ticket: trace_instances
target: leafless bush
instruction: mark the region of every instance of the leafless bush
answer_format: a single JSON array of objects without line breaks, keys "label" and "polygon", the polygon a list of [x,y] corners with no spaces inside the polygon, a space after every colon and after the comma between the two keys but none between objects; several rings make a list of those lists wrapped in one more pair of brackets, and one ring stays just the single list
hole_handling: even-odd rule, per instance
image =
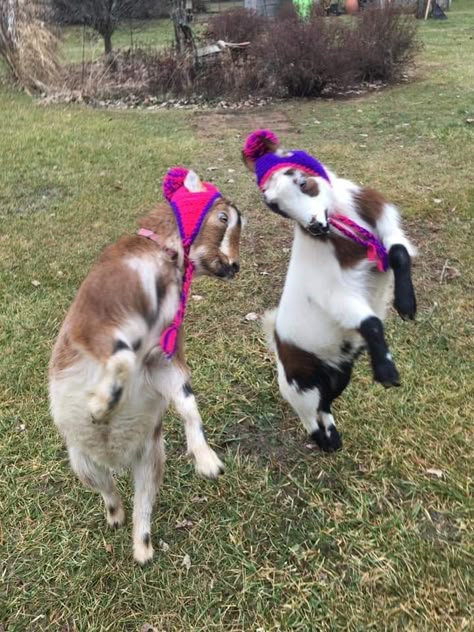
[{"label": "leafless bush", "polygon": [[363,80],[370,80],[378,79],[389,82],[397,79],[402,71],[412,62],[419,47],[416,36],[417,30],[417,24],[413,17],[406,12],[396,10],[389,6],[383,10],[379,10],[371,8],[364,10],[356,20],[356,26],[353,30],[351,40],[354,55],[360,59],[359,77]]},{"label": "leafless bush", "polygon": [[264,18],[258,18],[247,11],[230,11],[212,20],[213,39],[238,40],[251,40],[251,45],[244,49],[227,49],[202,58],[191,53],[178,53],[174,50],[135,50],[117,55],[116,73],[112,78],[98,68],[88,87],[92,96],[100,96],[106,91],[109,97],[113,91],[122,96],[130,92],[164,99],[196,96],[207,98],[241,99],[250,95],[260,97],[288,96],[295,97],[316,97],[353,88],[365,81],[393,81],[412,59],[417,48],[416,23],[412,17],[389,10],[365,10],[358,16],[344,20],[312,15],[309,20],[302,21],[290,11],[286,17],[271,21]]},{"label": "leafless bush", "polygon": [[39,5],[33,0],[0,0],[0,56],[3,57],[13,77],[29,92],[36,90],[47,91],[49,87],[58,84],[60,77],[60,68],[57,56],[57,39],[52,32],[41,18]]},{"label": "leafless bush", "polygon": [[222,40],[230,42],[243,42],[247,41],[254,42],[268,27],[269,23],[268,19],[257,14],[256,12],[242,8],[238,8],[223,12],[211,18],[208,24],[208,37],[218,40]]}]

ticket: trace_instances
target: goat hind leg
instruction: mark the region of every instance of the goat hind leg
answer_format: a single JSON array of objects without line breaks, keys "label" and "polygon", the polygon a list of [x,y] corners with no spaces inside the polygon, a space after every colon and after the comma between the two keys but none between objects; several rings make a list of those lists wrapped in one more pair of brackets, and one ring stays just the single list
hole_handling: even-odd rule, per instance
[{"label": "goat hind leg", "polygon": [[320,412],[321,402],[321,392],[318,386],[310,389],[302,389],[297,387],[295,383],[288,383],[282,364],[278,361],[279,386],[282,397],[291,405],[311,438],[318,446],[322,450],[326,452],[331,452],[342,448],[342,443],[334,422],[332,415],[328,417],[322,417]]},{"label": "goat hind leg", "polygon": [[107,469],[95,463],[86,453],[75,447],[69,447],[68,450],[71,467],[80,480],[85,486],[101,493],[106,509],[106,520],[110,527],[115,528],[122,526],[125,520],[125,514],[122,502],[115,485],[111,472]]},{"label": "goat hind leg", "polygon": [[165,463],[165,451],[161,420],[159,420],[151,437],[146,443],[143,451],[133,466],[134,490],[133,531],[133,550],[134,558],[141,566],[152,560],[154,551],[151,540],[151,517],[157,493],[163,479]]}]

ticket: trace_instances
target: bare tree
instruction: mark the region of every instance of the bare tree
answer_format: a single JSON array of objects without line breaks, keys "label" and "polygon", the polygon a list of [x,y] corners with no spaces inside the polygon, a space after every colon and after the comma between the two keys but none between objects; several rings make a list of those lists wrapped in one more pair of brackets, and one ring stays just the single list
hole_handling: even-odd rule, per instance
[{"label": "bare tree", "polygon": [[112,52],[112,36],[119,20],[128,17],[133,17],[134,12],[141,4],[140,0],[52,0],[52,4],[57,16],[71,23],[80,23],[90,27],[97,31],[104,38],[104,50],[106,55],[110,57]]}]

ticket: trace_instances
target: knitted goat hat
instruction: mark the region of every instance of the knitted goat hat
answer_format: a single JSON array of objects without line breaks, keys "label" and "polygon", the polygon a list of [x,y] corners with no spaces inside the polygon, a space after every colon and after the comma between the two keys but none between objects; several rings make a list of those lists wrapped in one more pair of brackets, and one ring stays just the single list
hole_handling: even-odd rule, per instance
[{"label": "knitted goat hat", "polygon": [[175,215],[181,239],[184,249],[184,268],[182,290],[178,309],[171,325],[163,331],[160,337],[160,345],[166,356],[170,359],[176,352],[179,329],[184,319],[186,307],[195,266],[189,258],[190,249],[201,228],[207,214],[217,199],[222,196],[218,189],[211,184],[206,182],[202,183],[204,190],[195,192],[189,190],[183,185],[189,171],[182,167],[175,167],[169,170],[163,181],[163,192],[164,196],[171,206]]},{"label": "knitted goat hat", "polygon": [[262,189],[265,183],[275,171],[284,168],[297,168],[310,175],[321,177],[330,182],[329,177],[323,165],[312,156],[301,150],[293,150],[283,155],[279,155],[272,150],[277,148],[279,144],[279,140],[275,133],[270,130],[260,129],[251,133],[246,140],[243,151],[243,155],[255,164],[255,170],[258,186]]}]

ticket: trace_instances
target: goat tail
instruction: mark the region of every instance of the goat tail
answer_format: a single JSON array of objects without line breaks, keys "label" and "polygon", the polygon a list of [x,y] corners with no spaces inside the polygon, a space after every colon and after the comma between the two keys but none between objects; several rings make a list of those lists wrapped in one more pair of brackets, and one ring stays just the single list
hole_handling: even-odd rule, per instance
[{"label": "goat tail", "polygon": [[119,405],[126,397],[127,389],[132,377],[136,363],[136,354],[129,348],[124,348],[116,352],[109,357],[105,364],[101,366],[101,374],[95,386],[89,394],[87,406],[90,414],[94,423],[103,423],[108,421],[109,416]]},{"label": "goat tail", "polygon": [[272,352],[276,353],[275,332],[275,328],[277,312],[277,308],[265,311],[262,317],[262,327],[266,337],[267,346]]}]

